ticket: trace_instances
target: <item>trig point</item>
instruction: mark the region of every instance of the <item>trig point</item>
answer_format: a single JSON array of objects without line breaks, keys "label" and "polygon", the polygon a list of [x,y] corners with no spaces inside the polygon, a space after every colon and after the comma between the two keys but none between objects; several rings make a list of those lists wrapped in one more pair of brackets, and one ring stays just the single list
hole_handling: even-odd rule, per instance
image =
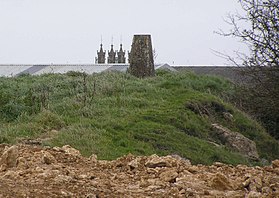
[{"label": "trig point", "polygon": [[155,74],[154,63],[152,45],[151,39],[151,35],[134,35],[131,51],[129,56],[130,64],[130,68],[129,70],[131,74],[137,77],[144,78],[142,77],[154,76]]}]

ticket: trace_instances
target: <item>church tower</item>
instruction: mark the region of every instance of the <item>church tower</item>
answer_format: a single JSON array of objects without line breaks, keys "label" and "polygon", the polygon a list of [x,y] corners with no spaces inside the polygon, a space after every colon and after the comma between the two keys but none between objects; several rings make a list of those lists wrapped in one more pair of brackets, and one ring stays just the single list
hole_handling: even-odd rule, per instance
[{"label": "church tower", "polygon": [[122,45],[121,43],[120,45],[120,49],[117,53],[118,59],[118,63],[126,63],[125,52],[124,50],[123,52]]},{"label": "church tower", "polygon": [[99,64],[104,64],[105,62],[105,57],[106,51],[104,51],[102,46],[104,45],[100,44],[100,51],[97,51],[97,57],[98,55],[96,63],[97,62]]},{"label": "church tower", "polygon": [[113,45],[111,45],[111,49],[108,53],[108,64],[116,63],[116,53],[113,48]]}]

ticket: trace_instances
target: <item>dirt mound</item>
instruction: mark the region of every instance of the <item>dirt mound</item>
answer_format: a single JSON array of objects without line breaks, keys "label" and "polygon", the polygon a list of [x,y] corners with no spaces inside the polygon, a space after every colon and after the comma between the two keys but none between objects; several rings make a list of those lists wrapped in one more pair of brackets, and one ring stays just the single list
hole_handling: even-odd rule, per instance
[{"label": "dirt mound", "polygon": [[113,161],[106,161],[100,160],[94,155],[89,158],[81,157],[79,151],[69,146],[49,148],[27,145],[18,145],[14,146],[0,145],[0,197],[86,197],[90,198],[105,197],[219,197],[279,197],[279,160],[273,162],[272,166],[262,167],[248,167],[244,165],[233,166],[217,163],[211,166],[196,165],[191,165],[190,161],[184,159],[177,156],[170,156],[160,157],[153,155],[149,157],[128,155]]}]

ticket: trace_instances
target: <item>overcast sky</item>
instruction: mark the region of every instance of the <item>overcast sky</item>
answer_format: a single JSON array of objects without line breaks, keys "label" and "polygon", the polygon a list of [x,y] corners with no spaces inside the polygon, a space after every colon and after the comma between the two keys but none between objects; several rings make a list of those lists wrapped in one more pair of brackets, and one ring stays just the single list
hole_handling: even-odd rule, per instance
[{"label": "overcast sky", "polygon": [[130,50],[133,34],[147,33],[152,35],[152,42],[157,54],[156,63],[162,63],[196,65],[219,65],[227,62],[213,54],[212,49],[230,54],[233,50],[242,50],[240,43],[236,40],[219,36],[213,32],[219,29],[228,29],[229,27],[222,19],[229,13],[233,13],[240,9],[237,0],[202,0],[198,1],[192,0],[130,0],[0,0],[0,64],[7,63],[45,64],[50,63],[93,63],[102,38],[105,50],[109,50],[112,39],[117,50],[122,39],[124,49]]}]

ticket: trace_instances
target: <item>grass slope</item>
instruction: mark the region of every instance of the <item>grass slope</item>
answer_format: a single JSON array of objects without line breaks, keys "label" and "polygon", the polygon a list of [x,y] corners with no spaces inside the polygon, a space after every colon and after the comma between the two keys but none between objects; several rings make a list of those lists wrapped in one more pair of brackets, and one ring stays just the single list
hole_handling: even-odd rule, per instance
[{"label": "grass slope", "polygon": [[[232,85],[227,81],[216,77],[198,76],[191,73],[171,73],[159,71],[156,77],[143,79],[138,79],[128,74],[112,72],[90,75],[72,72],[63,75],[57,74],[50,74],[39,76],[22,76],[15,78],[0,78],[0,142],[14,143],[23,138],[39,138],[52,137],[43,142],[47,145],[58,146],[68,144],[80,150],[84,156],[88,156],[95,152],[101,159],[114,159],[128,153],[147,155],[155,153],[160,155],[171,154],[176,154],[189,159],[194,163],[210,164],[215,161],[219,161],[233,164],[242,163],[249,164],[250,162],[244,157],[212,142],[220,143],[211,127],[211,123],[218,123],[238,132],[255,141],[261,157],[270,160],[279,157],[279,149],[278,142],[269,136],[261,126],[231,105],[221,100],[220,96],[232,92]],[[224,119],[223,112],[230,112],[233,116],[233,120]]]}]

